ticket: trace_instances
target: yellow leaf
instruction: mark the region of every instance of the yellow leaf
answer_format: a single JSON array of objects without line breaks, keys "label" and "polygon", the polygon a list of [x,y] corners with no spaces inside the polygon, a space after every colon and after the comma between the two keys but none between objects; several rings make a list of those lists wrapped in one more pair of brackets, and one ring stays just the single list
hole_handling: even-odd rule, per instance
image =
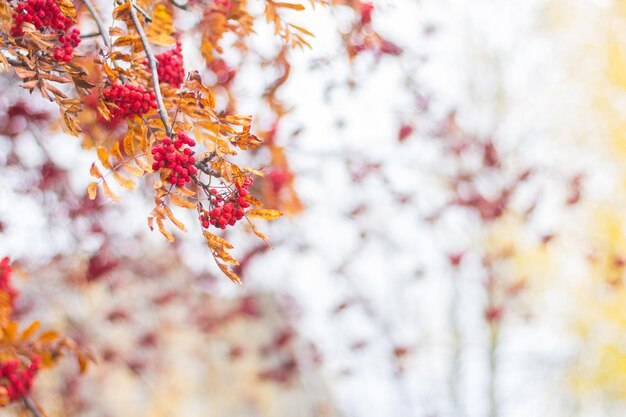
[{"label": "yellow leaf", "polygon": [[109,160],[109,156],[105,148],[101,146],[100,145],[97,149],[97,155],[102,165],[107,169],[112,169],[112,166]]},{"label": "yellow leaf", "polygon": [[188,231],[187,230],[183,223],[176,219],[168,205],[163,207],[165,211],[167,216],[174,225],[179,229],[184,232]]},{"label": "yellow leaf", "polygon": [[74,22],[76,17],[76,11],[71,0],[59,0],[58,3],[61,10],[63,14],[69,18]]},{"label": "yellow leaf", "polygon": [[176,188],[177,192],[186,197],[194,197],[196,196],[196,192],[190,190],[184,187],[177,186]]},{"label": "yellow leaf", "polygon": [[247,202],[251,203],[253,205],[259,207],[263,207],[263,203],[259,200],[254,197],[250,194],[248,194],[245,198]]},{"label": "yellow leaf", "polygon": [[166,230],[162,220],[159,216],[158,218],[157,216],[156,221],[159,230],[170,242],[174,242],[175,240],[174,236]]},{"label": "yellow leaf", "polygon": [[144,170],[136,167],[130,164],[131,163],[127,163],[123,165],[123,169],[129,173],[130,174],[137,177],[142,177],[144,174]]},{"label": "yellow leaf", "polygon": [[151,166],[140,158],[136,158],[135,161],[138,166],[144,171],[147,173],[152,173],[153,171]]},{"label": "yellow leaf", "polygon": [[276,8],[283,7],[287,9],[298,10],[296,11],[304,10],[304,6],[300,4],[288,3],[272,3]]},{"label": "yellow leaf", "polygon": [[216,248],[212,248],[212,249],[217,257],[223,261],[230,264],[234,265],[238,265],[239,264],[238,260],[231,256],[230,254],[225,251]]},{"label": "yellow leaf", "polygon": [[24,330],[21,336],[21,340],[25,340],[29,339],[40,326],[40,322],[39,321],[35,321],[31,323],[31,325],[25,330]]},{"label": "yellow leaf", "polygon": [[232,271],[228,268],[228,266],[217,261],[216,262],[222,272],[231,279],[231,281],[237,284],[242,284],[242,283],[239,277]]},{"label": "yellow leaf", "polygon": [[315,37],[314,34],[304,28],[297,26],[293,24],[288,24],[288,26],[292,27],[297,30],[309,36],[314,37]]},{"label": "yellow leaf", "polygon": [[37,340],[42,343],[49,343],[55,341],[59,336],[58,332],[54,331],[46,331],[39,336]]},{"label": "yellow leaf", "polygon": [[114,157],[118,160],[120,161],[124,159],[120,149],[120,145],[119,142],[115,142],[111,148],[110,151],[113,156]]},{"label": "yellow leaf", "polygon": [[90,170],[90,175],[96,178],[102,178],[102,175],[100,171],[96,165],[94,164],[96,163],[92,163]]},{"label": "yellow leaf", "polygon": [[134,133],[130,132],[124,137],[123,142],[124,150],[125,154],[129,156],[133,156],[135,152],[134,144],[133,139],[133,134]]},{"label": "yellow leaf", "polygon": [[116,181],[124,188],[129,190],[133,190],[136,186],[135,182],[123,176],[116,171],[113,171],[113,174]]},{"label": "yellow leaf", "polygon": [[196,206],[196,204],[183,199],[179,196],[176,194],[171,194],[171,203],[177,206],[190,209],[194,209]]},{"label": "yellow leaf", "polygon": [[116,202],[119,202],[120,200],[119,196],[112,191],[106,181],[103,181],[103,191],[105,196],[111,199]]},{"label": "yellow leaf", "polygon": [[203,233],[205,237],[207,244],[212,248],[216,247],[218,248],[222,248],[223,250],[228,249],[232,249],[233,247],[231,243],[226,240],[209,232],[205,230]]},{"label": "yellow leaf", "polygon": [[152,21],[145,28],[146,35],[151,42],[160,46],[166,46],[173,45],[177,40],[171,36],[174,32],[174,28],[172,16],[165,5],[159,4],[153,8]]},{"label": "yellow leaf", "polygon": [[10,322],[7,327],[4,334],[4,338],[9,341],[15,340],[17,333],[18,327],[17,323],[13,322]]},{"label": "yellow leaf", "polygon": [[79,354],[76,356],[79,367],[79,370],[81,374],[84,374],[87,370],[88,366],[88,362],[85,357]]},{"label": "yellow leaf", "polygon": [[273,220],[283,215],[280,211],[276,210],[268,209],[251,209],[245,213],[247,217],[260,218],[266,220]]},{"label": "yellow leaf", "polygon": [[97,182],[93,182],[89,184],[87,188],[87,192],[90,200],[94,200],[96,197],[97,193],[98,183]]}]

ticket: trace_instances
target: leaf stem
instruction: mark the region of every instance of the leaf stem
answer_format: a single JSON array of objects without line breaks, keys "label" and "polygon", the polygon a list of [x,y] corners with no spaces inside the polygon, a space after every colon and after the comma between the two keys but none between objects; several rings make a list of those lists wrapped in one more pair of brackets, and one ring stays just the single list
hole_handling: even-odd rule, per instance
[{"label": "leaf stem", "polygon": [[172,137],[172,129],[168,122],[168,118],[167,111],[164,104],[162,94],[160,89],[157,68],[157,62],[153,53],[147,37],[136,12],[134,0],[128,0],[130,4],[129,11],[134,25],[140,37],[149,65],[158,108],[158,112],[162,122],[166,130],[167,136]]}]

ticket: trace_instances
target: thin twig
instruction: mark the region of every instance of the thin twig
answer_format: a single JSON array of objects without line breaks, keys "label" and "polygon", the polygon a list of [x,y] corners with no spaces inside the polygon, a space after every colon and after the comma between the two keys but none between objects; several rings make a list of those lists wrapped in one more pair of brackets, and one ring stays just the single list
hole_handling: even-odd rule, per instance
[{"label": "thin twig", "polygon": [[134,0],[128,0],[131,7],[129,7],[130,14],[136,29],[139,35],[150,67],[153,85],[155,92],[159,115],[166,130],[167,136],[172,137],[172,129],[168,122],[168,115],[163,100],[162,94],[160,89],[157,68],[157,63],[144,30],[140,22],[134,7]]},{"label": "thin twig", "polygon": [[188,3],[183,4],[178,2],[177,0],[170,0],[171,4],[178,8],[185,10],[187,9]]},{"label": "thin twig", "polygon": [[82,0],[85,5],[92,16],[98,28],[99,33],[103,40],[106,46],[110,49],[111,47],[111,41],[105,26],[96,9],[94,5],[91,0]]},{"label": "thin twig", "polygon": [[94,33],[82,34],[81,33],[80,38],[83,39],[91,38],[101,36],[101,33],[99,32],[92,32]]},{"label": "thin twig", "polygon": [[147,23],[152,21],[152,17],[142,8],[135,3],[133,2],[132,4],[135,9],[143,16]]},{"label": "thin twig", "polygon": [[34,417],[44,417],[40,411],[39,412],[38,408],[31,398],[27,396],[23,396],[22,399],[25,407],[32,413]]}]

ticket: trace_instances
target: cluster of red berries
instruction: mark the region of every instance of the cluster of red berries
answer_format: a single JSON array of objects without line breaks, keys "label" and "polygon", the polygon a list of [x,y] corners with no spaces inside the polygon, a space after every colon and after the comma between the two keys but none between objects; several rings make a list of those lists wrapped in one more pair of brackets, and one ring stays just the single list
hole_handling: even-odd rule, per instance
[{"label": "cluster of red berries", "polygon": [[18,400],[27,395],[31,389],[33,380],[40,366],[40,358],[36,355],[31,358],[31,363],[26,367],[19,359],[11,359],[0,363],[0,391],[11,401]]},{"label": "cluster of red berries", "polygon": [[61,45],[54,48],[54,56],[58,61],[62,61],[67,62],[71,61],[74,50],[79,44],[81,40],[80,37],[80,32],[78,29],[74,29],[70,32],[67,32],[66,34],[59,37],[59,41]]},{"label": "cluster of red berries", "polygon": [[13,301],[18,294],[17,290],[11,285],[11,276],[12,270],[9,258],[5,257],[0,262],[0,291],[7,293],[12,304]]},{"label": "cluster of red berries", "polygon": [[74,50],[80,42],[80,31],[77,29],[67,32],[72,23],[71,19],[64,15],[58,4],[53,0],[26,0],[17,5],[13,14],[14,24],[11,29],[12,36],[17,37],[24,35],[22,23],[29,23],[42,32],[46,30],[53,32],[63,32],[59,39],[60,45],[55,47],[53,54],[56,60],[67,62],[71,61]]},{"label": "cluster of red berries", "polygon": [[[158,64],[157,69],[159,80],[160,82],[164,82],[178,88],[184,82],[185,72],[183,66],[183,61],[181,43],[177,42],[175,48],[157,55],[156,56]],[[147,61],[143,62],[148,65]]]},{"label": "cluster of red berries", "polygon": [[200,220],[202,227],[207,228],[211,225],[224,230],[228,225],[233,226],[236,222],[244,217],[244,210],[250,206],[250,203],[245,199],[248,194],[247,188],[253,184],[253,177],[247,177],[242,185],[236,184],[236,191],[230,194],[221,194],[214,188],[209,191],[212,193],[211,200],[212,209],[200,216]]},{"label": "cluster of red berries", "polygon": [[151,152],[154,158],[154,162],[151,168],[155,171],[162,169],[171,169],[168,180],[171,184],[176,185],[183,186],[192,179],[189,176],[197,174],[197,169],[195,166],[195,161],[194,152],[191,148],[197,143],[182,130],[177,133],[175,141],[169,138],[165,138],[160,145],[154,147]]},{"label": "cluster of red berries", "polygon": [[104,89],[102,93],[105,101],[114,105],[109,107],[111,115],[111,120],[122,118],[127,118],[130,116],[141,116],[146,113],[151,109],[157,109],[156,97],[154,92],[150,92],[142,85],[129,83],[125,84],[116,83]]},{"label": "cluster of red berries", "polygon": [[48,28],[59,31],[66,31],[72,25],[72,21],[68,17],[64,15],[57,3],[53,0],[27,0],[17,5],[13,14],[14,26],[10,29],[13,36],[23,36],[22,23],[31,23],[38,30],[42,30]]},{"label": "cluster of red berries", "polygon": [[292,173],[285,167],[276,167],[269,172],[265,177],[271,186],[274,193],[279,193],[286,183],[292,179]]},{"label": "cluster of red berries", "polygon": [[374,9],[374,5],[371,3],[361,3],[360,6],[361,23],[364,25],[367,25],[371,23],[372,19],[372,13]]}]

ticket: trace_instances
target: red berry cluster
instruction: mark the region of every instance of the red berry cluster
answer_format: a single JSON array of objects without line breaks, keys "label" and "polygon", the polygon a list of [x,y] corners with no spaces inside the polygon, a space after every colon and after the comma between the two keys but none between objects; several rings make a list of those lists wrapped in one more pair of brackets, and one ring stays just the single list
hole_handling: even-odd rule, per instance
[{"label": "red berry cluster", "polygon": [[371,23],[372,17],[372,13],[374,9],[374,5],[371,3],[361,3],[360,6],[361,23],[364,25],[367,25]]},{"label": "red berry cluster", "polygon": [[171,184],[176,185],[183,186],[192,179],[189,176],[197,174],[197,169],[194,164],[195,162],[194,152],[190,147],[195,146],[196,142],[188,136],[185,132],[181,130],[176,134],[176,141],[166,137],[161,144],[153,148],[151,152],[155,161],[152,166],[153,170],[157,171],[161,169],[171,169],[168,180]]},{"label": "red berry cluster", "polygon": [[54,48],[54,57],[59,61],[67,62],[71,61],[74,50],[80,42],[80,31],[77,29],[67,32],[69,28],[73,23],[70,18],[64,15],[58,4],[53,0],[26,0],[17,5],[13,14],[14,24],[11,29],[12,36],[17,37],[24,35],[22,27],[22,23],[30,23],[38,30],[42,32],[46,30],[53,32],[61,32],[62,34],[59,39],[60,45]]},{"label": "red berry cluster", "polygon": [[78,46],[81,40],[80,37],[80,31],[77,29],[73,29],[72,31],[67,33],[59,38],[61,45],[54,48],[54,56],[58,61],[62,61],[67,62],[71,61],[74,50],[74,48]]},{"label": "red berry cluster", "polygon": [[18,400],[27,395],[31,389],[33,380],[40,366],[40,360],[38,356],[33,356],[30,363],[27,367],[18,359],[11,359],[0,363],[0,389],[4,389],[4,394],[8,397],[10,401]]},{"label": "red berry cluster", "polygon": [[244,217],[244,210],[251,205],[245,198],[248,194],[247,188],[253,184],[253,177],[247,177],[242,185],[236,184],[236,191],[230,194],[221,194],[214,188],[210,190],[212,195],[211,200],[212,209],[200,216],[201,223],[204,228],[208,228],[212,225],[218,228],[225,229],[228,225],[233,226],[236,222]]},{"label": "red berry cluster", "polygon": [[151,109],[157,109],[156,97],[154,92],[150,92],[142,85],[129,83],[125,84],[116,83],[103,90],[103,96],[106,101],[115,105],[109,108],[111,115],[111,120],[122,118],[127,118],[130,116],[141,116],[146,113]]},{"label": "red berry cluster", "polygon": [[53,0],[27,0],[17,5],[13,14],[14,26],[10,29],[13,36],[23,36],[22,23],[31,23],[38,30],[42,30],[46,28],[55,29],[59,31],[65,31],[72,25],[72,21],[68,17],[64,15],[57,3]]},{"label": "red berry cluster", "polygon": [[[158,64],[157,69],[159,81],[167,83],[178,88],[184,82],[185,72],[183,66],[183,61],[181,43],[177,42],[175,48],[157,55],[156,56]],[[144,64],[148,65],[147,60]]]},{"label": "red berry cluster", "polygon": [[11,276],[12,270],[9,258],[5,257],[0,262],[0,291],[6,293],[9,297],[12,304],[13,301],[18,294],[17,290],[11,285]]}]

